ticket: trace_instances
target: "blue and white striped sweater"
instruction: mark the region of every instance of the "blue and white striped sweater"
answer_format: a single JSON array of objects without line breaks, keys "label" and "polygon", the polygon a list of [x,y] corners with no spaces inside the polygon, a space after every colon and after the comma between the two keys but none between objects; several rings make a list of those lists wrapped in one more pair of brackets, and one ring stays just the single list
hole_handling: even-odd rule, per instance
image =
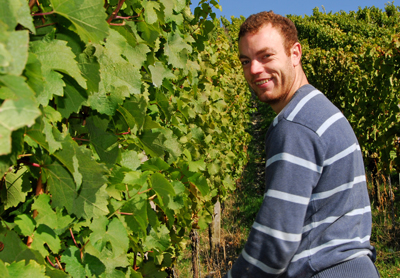
[{"label": "blue and white striped sweater", "polygon": [[266,189],[263,202],[244,249],[229,273],[227,277],[311,277],[317,272],[344,261],[367,255],[374,259],[374,250],[369,241],[371,229],[371,212],[361,151],[351,126],[340,111],[320,92],[310,85],[305,85],[298,90],[292,99],[275,119],[267,132],[266,141]]}]

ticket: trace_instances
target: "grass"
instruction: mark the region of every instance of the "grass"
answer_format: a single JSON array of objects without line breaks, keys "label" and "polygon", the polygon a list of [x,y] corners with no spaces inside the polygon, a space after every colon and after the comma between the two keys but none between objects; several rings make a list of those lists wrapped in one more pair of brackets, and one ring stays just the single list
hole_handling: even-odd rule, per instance
[{"label": "grass", "polygon": [[[371,241],[377,251],[377,258],[376,265],[382,277],[400,278],[400,195],[399,179],[390,179],[396,181],[392,186],[388,179],[382,176],[369,179],[368,186],[372,202],[372,217],[373,223]],[[374,182],[377,186],[373,186]]]}]

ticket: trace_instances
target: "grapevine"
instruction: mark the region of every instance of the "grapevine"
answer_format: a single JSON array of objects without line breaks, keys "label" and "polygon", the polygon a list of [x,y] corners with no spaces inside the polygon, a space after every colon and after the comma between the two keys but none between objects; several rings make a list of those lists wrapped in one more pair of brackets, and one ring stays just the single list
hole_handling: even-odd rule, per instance
[{"label": "grapevine", "polygon": [[32,276],[39,277],[166,277],[186,243],[192,229],[205,228],[211,221],[214,202],[225,198],[240,176],[247,159],[245,151],[249,136],[244,129],[248,120],[247,107],[248,99],[243,78],[238,78],[240,68],[234,58],[236,54],[229,51],[229,38],[218,31],[219,22],[210,7],[219,7],[216,1],[202,1],[192,14],[187,0],[134,1],[100,0],[7,0],[0,3],[0,180],[0,268],[4,277]]}]

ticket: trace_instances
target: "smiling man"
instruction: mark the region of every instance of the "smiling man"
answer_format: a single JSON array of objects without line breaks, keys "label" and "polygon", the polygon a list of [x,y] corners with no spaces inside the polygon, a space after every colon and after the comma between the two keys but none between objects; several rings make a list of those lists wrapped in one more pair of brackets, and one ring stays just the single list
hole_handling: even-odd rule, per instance
[{"label": "smiling man", "polygon": [[247,82],[260,101],[268,103],[277,114],[266,135],[266,186],[263,203],[253,225],[247,242],[241,254],[226,277],[294,277],[347,278],[354,277],[371,278],[380,277],[373,263],[375,259],[375,250],[370,244],[371,222],[371,212],[361,151],[353,130],[341,112],[319,91],[308,83],[301,64],[302,48],[298,41],[296,28],[290,20],[272,12],[263,12],[251,16],[242,24],[239,35],[239,56]]}]

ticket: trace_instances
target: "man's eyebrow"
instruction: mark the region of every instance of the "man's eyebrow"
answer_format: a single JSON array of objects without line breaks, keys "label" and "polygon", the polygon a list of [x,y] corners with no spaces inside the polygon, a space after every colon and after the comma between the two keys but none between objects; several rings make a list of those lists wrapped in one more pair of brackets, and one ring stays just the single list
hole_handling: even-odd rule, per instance
[{"label": "man's eyebrow", "polygon": [[[269,47],[266,47],[256,52],[256,54],[257,56],[266,52],[273,52],[274,54],[274,50],[273,49]],[[239,57],[239,59],[248,59],[248,57],[246,55],[242,54],[240,54]]]},{"label": "man's eyebrow", "polygon": [[266,47],[256,52],[256,55],[259,55],[266,52],[274,52],[274,51],[273,49],[269,47]]}]

